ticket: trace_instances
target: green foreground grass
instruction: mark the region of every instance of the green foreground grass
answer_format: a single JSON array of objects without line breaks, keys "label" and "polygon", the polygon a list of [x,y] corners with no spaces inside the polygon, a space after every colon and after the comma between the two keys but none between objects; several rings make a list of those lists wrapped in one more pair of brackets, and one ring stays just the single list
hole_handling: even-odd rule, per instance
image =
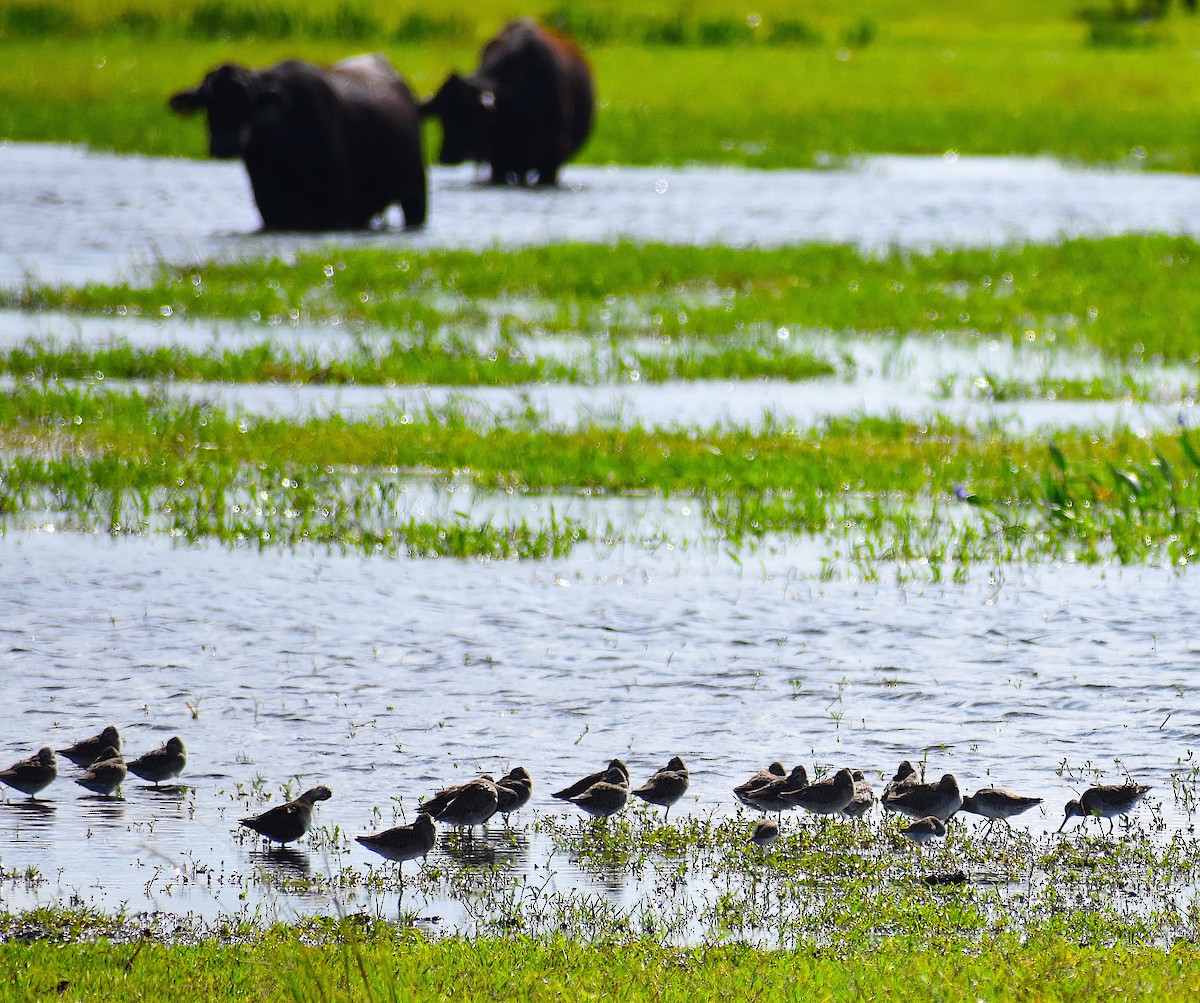
[{"label": "green foreground grass", "polygon": [[940,934],[902,935],[863,952],[848,943],[812,951],[762,952],[741,945],[677,951],[646,942],[583,945],[566,939],[548,941],[428,940],[380,925],[362,929],[349,924],[323,933],[282,928],[243,944],[209,943],[170,946],[149,942],[115,948],[107,942],[61,944],[52,939],[0,945],[0,1001],[104,999],[110,1003],[150,999],[220,1003],[290,1001],[521,1000],[608,999],[660,1001],[704,999],[790,1000],[872,998],[911,1000],[974,999],[1086,1000],[1112,998],[1186,999],[1200,990],[1200,960],[1194,945],[1180,943],[1170,950],[1076,945],[1055,937],[1001,938],[968,953]]},{"label": "green foreground grass", "polygon": [[[580,1],[539,12],[581,35],[594,63],[602,103],[595,133],[581,155],[588,163],[736,163],[767,167],[809,166],[849,155],[875,153],[1049,154],[1068,158],[1194,171],[1200,163],[1200,136],[1193,127],[1200,101],[1200,19],[1174,11],[1160,22],[1120,18],[1101,0],[1088,9],[1066,0],[1019,0],[988,11],[960,2],[927,7],[889,2],[815,0],[799,10],[778,0],[747,8],[719,0],[691,5]],[[431,93],[450,70],[474,68],[479,47],[509,16],[531,13],[527,7],[496,0],[450,15],[414,5],[355,0],[333,7],[308,0],[199,0],[181,5],[158,0],[126,0],[117,4],[9,1],[0,6],[0,136],[10,139],[81,142],[125,151],[203,156],[203,128],[168,115],[164,98],[226,60],[261,66],[291,55],[327,62],[364,50],[384,50],[422,95]]]}]

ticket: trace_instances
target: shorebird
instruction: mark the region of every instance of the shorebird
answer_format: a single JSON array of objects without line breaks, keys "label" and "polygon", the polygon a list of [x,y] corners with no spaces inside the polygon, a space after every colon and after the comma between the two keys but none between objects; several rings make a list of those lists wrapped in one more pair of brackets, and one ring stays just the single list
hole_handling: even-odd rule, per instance
[{"label": "shorebird", "polygon": [[923,845],[935,838],[943,838],[946,834],[946,827],[943,820],[934,815],[929,815],[919,819],[901,830],[902,834],[917,845]]},{"label": "shorebird", "polygon": [[758,821],[751,832],[750,840],[756,845],[764,849],[770,846],[779,837],[779,824],[773,819],[765,818]]},{"label": "shorebird", "polygon": [[810,784],[798,789],[786,788],[780,793],[781,800],[812,813],[823,814],[840,814],[855,800],[856,790],[854,777],[850,769],[842,768],[831,778]]},{"label": "shorebird", "polygon": [[177,777],[186,766],[187,758],[183,741],[178,737],[172,737],[162,746],[132,760],[127,763],[128,770],[144,780],[150,781],[156,785],[162,781]]},{"label": "shorebird", "polygon": [[101,795],[110,796],[118,792],[127,775],[126,765],[119,752],[111,745],[101,752],[99,756],[75,782],[89,790]]},{"label": "shorebird", "polygon": [[875,802],[875,798],[872,786],[861,770],[855,769],[852,772],[855,784],[855,791],[853,801],[843,809],[843,814],[852,819],[857,819],[866,815],[872,808]]},{"label": "shorebird", "polygon": [[[418,805],[418,811],[429,814],[436,819],[447,806],[461,793],[469,786],[477,781],[467,781],[442,789]],[[493,782],[493,777],[489,772],[481,775],[478,779]]]},{"label": "shorebird", "polygon": [[900,764],[892,779],[885,785],[882,798],[885,808],[891,795],[909,787],[920,785],[920,777],[912,762],[904,759]]},{"label": "shorebird", "polygon": [[613,767],[608,770],[603,779],[593,784],[583,792],[570,799],[572,803],[594,817],[606,818],[619,812],[627,802],[629,793],[627,773],[623,774],[620,769]]},{"label": "shorebird", "polygon": [[121,747],[121,741],[117,728],[111,725],[106,727],[100,734],[80,741],[64,749],[59,750],[59,754],[66,758],[76,766],[87,767],[99,759],[103,753],[110,748],[119,752]]},{"label": "shorebird", "polygon": [[297,840],[307,833],[311,825],[315,802],[332,798],[332,791],[326,785],[319,785],[301,794],[298,798],[258,815],[241,819],[239,824],[260,834],[269,840],[283,844]]},{"label": "shorebird", "polygon": [[490,776],[485,775],[458,788],[446,802],[437,806],[437,811],[431,810],[432,801],[420,806],[419,810],[452,827],[471,827],[484,824],[497,812],[499,805],[499,795],[497,786]]},{"label": "shorebird", "polygon": [[935,816],[945,821],[962,807],[962,796],[957,780],[952,774],[946,774],[935,784],[915,784],[899,789],[884,799],[884,806],[889,810],[899,812],[915,819],[922,819],[928,816]]},{"label": "shorebird", "polygon": [[591,774],[579,780],[565,788],[551,795],[555,798],[569,801],[583,793],[595,784],[604,781],[609,772],[614,769],[622,773],[624,785],[628,788],[629,780],[629,772],[625,763],[620,758],[614,758],[606,768]]},{"label": "shorebird", "polygon": [[507,816],[525,806],[531,798],[533,788],[531,775],[525,767],[516,767],[497,782],[498,802],[498,812],[504,815],[507,823]]},{"label": "shorebird", "polygon": [[788,772],[782,763],[774,761],[767,768],[756,773],[743,783],[734,787],[733,791],[738,800],[750,807],[754,807],[746,801],[745,796],[761,787],[786,777]]},{"label": "shorebird", "polygon": [[1009,818],[1020,814],[1042,803],[1044,799],[1017,795],[999,788],[982,788],[972,795],[963,798],[961,810],[980,815],[988,819],[987,831],[998,820],[1003,821],[1007,827]]},{"label": "shorebird", "polygon": [[1138,785],[1128,782],[1122,785],[1102,785],[1092,787],[1085,791],[1079,800],[1067,801],[1064,819],[1057,832],[1061,832],[1070,818],[1078,816],[1085,820],[1090,817],[1108,818],[1110,822],[1110,833],[1115,825],[1114,817],[1129,813],[1151,788],[1147,785]]},{"label": "shorebird", "polygon": [[433,847],[436,839],[436,825],[431,815],[419,813],[414,823],[395,827],[379,833],[355,837],[358,843],[389,860],[401,862],[426,856]]},{"label": "shorebird", "polygon": [[45,746],[35,755],[20,761],[0,772],[0,782],[26,794],[32,799],[57,778],[57,759],[53,750]]},{"label": "shorebird", "polygon": [[795,806],[781,797],[783,790],[798,789],[807,785],[808,779],[806,768],[802,764],[796,766],[788,776],[780,777],[738,797],[745,805],[764,813],[773,813],[780,816],[783,811],[791,811]]},{"label": "shorebird", "polygon": [[689,786],[689,773],[682,759],[677,756],[671,759],[667,766],[657,771],[640,787],[630,792],[647,803],[666,807],[664,819],[669,818],[670,808],[682,798]]}]

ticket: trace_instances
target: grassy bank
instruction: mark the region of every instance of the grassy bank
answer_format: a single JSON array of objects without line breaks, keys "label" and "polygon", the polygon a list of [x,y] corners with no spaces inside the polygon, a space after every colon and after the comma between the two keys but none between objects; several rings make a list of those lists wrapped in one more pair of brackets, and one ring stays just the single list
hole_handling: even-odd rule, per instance
[{"label": "grassy bank", "polygon": [[[807,3],[802,11],[776,0],[747,9],[716,0],[700,5],[601,3],[584,0],[540,12],[582,38],[595,64],[602,104],[597,129],[581,157],[591,163],[738,163],[767,167],[806,166],[861,152],[1047,153],[1062,157],[1190,170],[1200,164],[1200,142],[1192,130],[1200,88],[1200,19],[1176,13],[1157,23],[1121,18],[1099,0],[1090,10],[1062,0],[1044,4],[1021,0],[998,13],[956,3],[929,10],[890,3]],[[201,156],[204,130],[167,114],[164,98],[227,59],[260,66],[290,55],[326,62],[363,50],[384,50],[423,95],[432,92],[451,68],[471,69],[481,44],[507,17],[530,10],[497,0],[451,15],[370,0],[330,5],[297,0],[263,4],[226,0],[165,5],[161,0],[131,0],[118,4],[0,3],[0,136],[13,139],[78,141],[121,150]]]},{"label": "grassy bank", "polygon": [[818,951],[762,952],[735,945],[676,951],[647,942],[584,945],[563,938],[549,941],[430,941],[380,925],[363,928],[347,924],[323,931],[280,929],[242,944],[210,942],[178,947],[149,942],[115,948],[107,942],[61,944],[51,939],[0,945],[0,971],[6,972],[0,1000],[23,1001],[36,998],[103,999],[116,1003],[154,998],[211,1003],[262,1001],[529,1000],[610,999],[616,989],[622,999],[663,1001],[716,998],[779,1000],[826,998],[953,999],[964,998],[1085,1000],[1111,998],[1183,999],[1200,989],[1196,948],[1184,943],[1173,948],[1080,946],[1055,936],[1005,937],[964,953],[951,934],[899,935],[864,953],[843,942]]}]

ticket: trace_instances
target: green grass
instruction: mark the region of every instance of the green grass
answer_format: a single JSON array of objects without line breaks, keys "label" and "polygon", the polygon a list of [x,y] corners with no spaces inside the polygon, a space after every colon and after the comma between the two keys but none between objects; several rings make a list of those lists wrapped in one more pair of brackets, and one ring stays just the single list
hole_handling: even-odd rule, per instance
[{"label": "green grass", "polygon": [[1100,438],[1088,431],[1062,433],[1052,446],[938,423],[916,425],[893,420],[831,421],[811,430],[787,428],[650,430],[637,426],[547,430],[537,412],[499,416],[483,427],[453,409],[430,415],[381,414],[373,420],[238,418],[208,407],[176,406],[138,395],[20,385],[0,403],[0,444],[22,452],[0,463],[0,517],[17,525],[48,508],[63,526],[116,533],[158,531],[186,540],[215,538],[231,545],[281,546],[322,545],[363,552],[535,557],[564,552],[587,536],[612,542],[628,539],[619,527],[580,527],[568,521],[545,527],[485,525],[473,537],[470,522],[428,525],[408,522],[395,506],[398,479],[416,476],[469,480],[481,488],[521,493],[570,492],[681,495],[698,497],[713,538],[738,547],[779,536],[820,536],[830,569],[849,562],[870,577],[889,566],[922,568],[924,575],[966,577],[972,564],[1058,559],[1187,564],[1200,548],[1200,456],[1187,433],[1143,437],[1127,431]]},{"label": "green grass", "polygon": [[801,380],[834,374],[834,365],[805,352],[788,351],[777,343],[761,351],[752,347],[719,351],[627,352],[605,361],[589,357],[570,362],[531,357],[511,345],[479,346],[463,342],[449,345],[392,341],[373,348],[363,338],[356,349],[335,357],[302,349],[293,353],[267,343],[237,350],[198,352],[178,347],[136,348],[118,341],[106,347],[78,345],[55,349],[34,341],[0,353],[0,371],[14,376],[56,380],[103,379],[323,385],[409,385],[495,386],[545,382],[592,383],[602,379],[656,382],[681,379],[771,378]]},{"label": "green grass", "polygon": [[[1178,403],[1186,397],[1195,398],[1195,387],[1177,388],[1174,392],[1137,380],[1128,374],[1109,377],[1078,378],[1042,377],[1032,380],[1007,378],[991,373],[983,373],[967,382],[966,391],[972,397],[995,403],[1036,400],[1069,402],[1130,400],[1140,402]],[[948,397],[952,395],[960,381],[952,377],[942,382],[941,391]]]},{"label": "green grass", "polygon": [[23,1001],[36,998],[103,999],[114,1003],[155,998],[210,1003],[241,1001],[357,1001],[522,999],[531,1001],[612,999],[615,986],[624,1000],[756,999],[765,1001],[825,998],[954,999],[1043,999],[1082,1000],[1113,998],[1184,999],[1200,988],[1196,948],[1186,944],[1174,948],[1081,946],[1050,934],[1024,939],[1004,937],[970,952],[958,953],[953,936],[940,925],[928,934],[902,933],[867,952],[853,953],[846,944],[819,951],[763,952],[739,945],[677,950],[646,942],[583,945],[562,937],[543,941],[429,940],[384,926],[348,923],[322,931],[279,929],[241,944],[207,941],[192,945],[167,946],[151,942],[113,947],[106,939],[93,943],[9,942],[0,947],[0,966],[10,974],[0,989],[0,1001]]},{"label": "green grass", "polygon": [[1007,337],[1014,345],[1084,347],[1118,361],[1197,363],[1200,354],[1200,243],[1190,237],[1134,236],[1072,240],[1056,245],[870,255],[845,246],[803,245],[777,249],[686,248],[650,244],[566,245],[507,251],[395,251],[352,249],[298,254],[294,262],[257,261],[163,269],[147,286],[34,287],[5,294],[7,305],[34,310],[59,308],[116,315],[215,317],[261,322],[323,320],[460,335],[494,325],[503,339],[558,333],[704,341],[754,346],[790,337],[790,329],[891,336]]},{"label": "green grass", "polygon": [[[845,247],[807,246],[770,250],[572,245],[504,252],[355,250],[300,254],[294,263],[250,262],[164,269],[148,287],[32,288],[10,294],[10,305],[127,316],[235,318],[254,324],[337,322],[354,333],[357,349],[332,362],[268,345],[227,353],[23,346],[4,358],[8,373],[28,374],[0,404],[0,439],[12,452],[0,476],[0,506],[11,524],[26,524],[43,506],[57,512],[62,526],[271,546],[322,545],[369,553],[535,556],[564,551],[582,541],[629,541],[623,526],[483,525],[477,538],[452,519],[412,525],[387,494],[397,478],[467,479],[481,489],[528,494],[576,492],[694,497],[703,515],[705,540],[736,549],[800,536],[818,538],[828,574],[850,566],[868,578],[891,566],[934,577],[967,577],[972,566],[1052,559],[1187,564],[1200,546],[1200,463],[1187,433],[1063,432],[1054,441],[959,427],[949,421],[831,420],[800,429],[767,417],[755,427],[651,429],[635,424],[554,428],[532,408],[483,418],[459,405],[416,415],[383,411],[369,420],[250,418],[105,389],[99,376],[240,381],[507,383],[534,380],[809,378],[831,368],[802,349],[815,331],[826,346],[848,338],[1007,338],[1018,348],[1097,352],[1132,375],[1144,360],[1196,363],[1197,243],[1190,238],[1130,237],[1033,247],[868,256]],[[1087,395],[1115,388],[1114,381],[1008,386],[990,381],[999,396],[1036,392]],[[537,354],[547,335],[567,335],[580,350],[573,360]],[[54,376],[84,380],[75,390],[46,380]]]},{"label": "green grass", "polygon": [[[857,153],[1046,153],[1067,158],[1193,170],[1200,164],[1200,141],[1193,136],[1200,81],[1200,19],[1176,14],[1150,27],[1113,18],[1102,2],[1087,20],[1068,0],[1019,0],[987,14],[960,2],[931,9],[888,2],[813,2],[800,11],[780,0],[756,5],[754,11],[718,0],[682,8],[666,1],[650,4],[578,2],[544,12],[576,29],[590,49],[602,101],[595,134],[581,155],[591,163],[740,163],[767,167],[806,166]],[[362,50],[384,50],[423,95],[432,92],[452,67],[467,71],[477,63],[479,46],[508,17],[530,9],[499,0],[451,16],[412,5],[356,0],[336,6],[306,0],[195,2],[182,6],[158,0],[130,0],[115,7],[88,0],[70,5],[52,1],[0,5],[0,136],[12,139],[78,141],[121,150],[203,156],[203,128],[168,115],[164,99],[228,58],[259,66],[296,54],[326,62]]]}]

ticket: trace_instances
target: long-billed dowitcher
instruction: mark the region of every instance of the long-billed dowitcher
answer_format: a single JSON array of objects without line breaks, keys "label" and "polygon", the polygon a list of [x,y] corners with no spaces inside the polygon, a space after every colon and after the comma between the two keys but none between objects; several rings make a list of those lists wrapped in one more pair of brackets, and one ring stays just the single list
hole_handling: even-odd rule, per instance
[{"label": "long-billed dowitcher", "polygon": [[1009,826],[1008,819],[1018,815],[1042,803],[1042,798],[1020,796],[999,788],[984,788],[977,790],[975,794],[963,798],[961,810],[979,815],[988,819],[987,831],[998,820]]},{"label": "long-billed dowitcher", "polygon": [[882,795],[882,800],[885,806],[892,795],[903,789],[921,784],[920,777],[916,768],[910,760],[903,760],[892,778],[885,786]]},{"label": "long-billed dowitcher", "polygon": [[20,761],[0,772],[0,782],[22,792],[33,798],[57,778],[57,761],[54,751],[48,747],[44,747],[35,755]]},{"label": "long-billed dowitcher", "polygon": [[945,821],[962,807],[962,797],[958,782],[952,774],[946,774],[935,784],[916,784],[896,790],[884,801],[885,807],[915,819],[933,816]]},{"label": "long-billed dowitcher", "polygon": [[923,845],[936,838],[943,838],[946,834],[946,827],[943,820],[934,815],[929,815],[916,820],[906,827],[900,832],[913,842],[919,845]]},{"label": "long-billed dowitcher", "polygon": [[688,789],[690,781],[688,769],[680,757],[674,756],[666,766],[656,772],[640,787],[631,791],[633,795],[648,803],[665,807],[666,811],[664,818],[669,818],[670,808],[681,799]]},{"label": "long-billed dowitcher", "polygon": [[603,769],[588,775],[565,788],[552,794],[553,798],[571,801],[597,783],[606,782],[606,778],[610,771],[615,769],[622,774],[623,782],[626,788],[629,784],[629,772],[625,763],[620,758],[615,758]]},{"label": "long-billed dowitcher", "polygon": [[808,777],[806,768],[802,764],[797,766],[785,777],[779,777],[739,796],[740,800],[749,807],[764,813],[780,814],[793,809],[796,806],[780,797],[785,790],[798,789],[807,785]]},{"label": "long-billed dowitcher", "polygon": [[306,791],[297,798],[258,815],[241,819],[239,824],[260,834],[271,841],[283,844],[294,841],[305,835],[311,826],[315,802],[332,798],[332,791],[326,785],[319,785]]},{"label": "long-billed dowitcher", "polygon": [[781,800],[812,813],[821,814],[840,814],[854,801],[856,790],[852,771],[848,768],[842,768],[837,771],[833,777],[798,788],[785,788],[780,794]]},{"label": "long-billed dowitcher", "polygon": [[[452,785],[439,791],[419,804],[418,811],[426,813],[437,819],[445,808],[475,780]],[[477,779],[493,782],[493,776],[489,773],[484,773]]]},{"label": "long-billed dowitcher", "polygon": [[776,820],[769,818],[763,818],[758,821],[753,828],[750,837],[751,842],[760,847],[765,849],[775,842],[779,835],[779,826]]},{"label": "long-billed dowitcher", "polygon": [[60,754],[77,766],[86,767],[98,760],[107,749],[111,748],[119,753],[121,748],[121,740],[117,728],[111,725],[104,728],[102,732],[95,736],[81,740],[64,749],[58,750]]},{"label": "long-billed dowitcher", "polygon": [[116,748],[108,746],[75,782],[87,789],[101,795],[110,796],[118,792],[127,775],[126,765]]},{"label": "long-billed dowitcher", "polygon": [[485,775],[460,787],[447,802],[438,806],[438,810],[434,812],[429,809],[429,803],[421,806],[419,810],[452,827],[471,827],[484,824],[497,812],[499,805],[499,795],[497,786],[490,776]]},{"label": "long-billed dowitcher", "polygon": [[854,798],[848,806],[843,810],[843,814],[850,818],[856,819],[861,818],[869,813],[875,802],[874,792],[872,786],[861,770],[853,769],[852,773],[855,785],[855,791]]},{"label": "long-billed dowitcher", "polygon": [[570,799],[572,803],[594,817],[606,818],[619,812],[625,805],[629,796],[628,775],[614,766],[608,770],[603,779],[593,784],[583,792]]},{"label": "long-billed dowitcher", "polygon": [[402,862],[424,856],[433,848],[436,840],[436,825],[431,815],[421,812],[412,824],[397,826],[379,833],[355,837],[357,842],[372,851],[392,861]]},{"label": "long-billed dowitcher", "polygon": [[142,779],[156,784],[178,776],[186,766],[187,756],[183,741],[178,737],[172,737],[162,746],[127,762],[128,770]]},{"label": "long-billed dowitcher", "polygon": [[782,763],[775,761],[766,768],[757,772],[747,780],[732,789],[738,800],[750,807],[749,803],[745,800],[745,796],[763,786],[786,777],[788,772]]},{"label": "long-billed dowitcher", "polygon": [[507,822],[507,816],[525,806],[531,798],[533,787],[532,778],[528,770],[522,765],[512,770],[497,782],[498,802],[498,812],[504,815]]},{"label": "long-billed dowitcher", "polygon": [[1087,789],[1079,799],[1066,802],[1064,820],[1057,831],[1061,832],[1070,818],[1079,816],[1085,820],[1091,817],[1107,818],[1110,822],[1110,832],[1113,831],[1115,817],[1129,813],[1151,788],[1147,785],[1139,785],[1128,782],[1122,785],[1099,785]]}]

